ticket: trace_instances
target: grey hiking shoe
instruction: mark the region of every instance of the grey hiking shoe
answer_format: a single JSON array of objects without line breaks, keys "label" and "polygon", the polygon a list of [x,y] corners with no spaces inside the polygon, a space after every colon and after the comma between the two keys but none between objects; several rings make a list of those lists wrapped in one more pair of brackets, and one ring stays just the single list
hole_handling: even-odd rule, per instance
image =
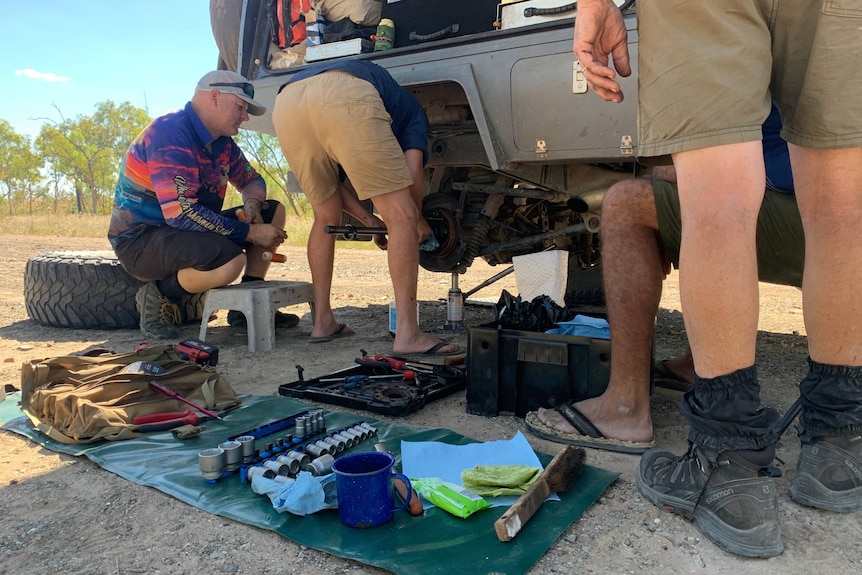
[{"label": "grey hiking shoe", "polygon": [[808,444],[803,444],[797,464],[797,472],[791,484],[789,495],[795,501],[804,505],[834,512],[850,512],[862,509],[862,435],[842,437],[825,437]]},{"label": "grey hiking shoe", "polygon": [[136,294],[136,304],[140,317],[140,329],[145,336],[160,339],[175,339],[178,334],[178,328],[182,323],[182,313],[178,305],[160,293],[154,282],[148,282],[139,288]]},{"label": "grey hiking shoe", "polygon": [[763,474],[775,456],[772,449],[761,452],[747,451],[729,451],[711,455],[699,447],[692,444],[686,454],[677,456],[665,450],[651,449],[642,456],[637,479],[639,491],[653,504],[665,510],[677,513],[691,520],[696,528],[720,548],[739,555],[754,557],[772,557],[781,554],[783,549],[778,522],[778,498],[773,479]]}]

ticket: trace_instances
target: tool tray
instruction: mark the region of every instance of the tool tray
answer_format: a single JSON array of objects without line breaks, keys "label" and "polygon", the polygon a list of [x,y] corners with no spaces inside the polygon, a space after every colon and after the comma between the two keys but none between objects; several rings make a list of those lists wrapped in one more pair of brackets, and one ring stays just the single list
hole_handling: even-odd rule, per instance
[{"label": "tool tray", "polygon": [[299,380],[278,386],[279,395],[302,399],[306,399],[393,416],[403,416],[421,409],[427,403],[449,395],[466,387],[466,369],[465,365],[453,366],[434,366],[433,373],[424,373],[416,372],[416,381],[373,379],[353,383],[335,382],[321,382],[321,380],[351,378],[355,376],[397,376],[399,372],[388,368],[358,365],[312,379],[303,379],[301,366],[297,366],[299,373]]}]

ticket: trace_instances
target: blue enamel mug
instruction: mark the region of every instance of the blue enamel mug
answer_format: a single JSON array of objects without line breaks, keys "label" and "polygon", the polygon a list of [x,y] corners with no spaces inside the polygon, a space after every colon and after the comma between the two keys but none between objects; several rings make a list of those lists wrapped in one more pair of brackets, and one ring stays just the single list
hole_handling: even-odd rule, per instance
[{"label": "blue enamel mug", "polygon": [[401,474],[393,474],[392,469],[395,462],[394,457],[388,453],[374,451],[351,454],[337,459],[332,465],[332,469],[335,474],[339,517],[344,525],[354,528],[365,528],[383,525],[392,519],[394,512],[405,509],[410,504],[410,495],[401,507],[393,507],[391,477],[398,477],[406,483],[408,495],[412,493],[412,487],[407,477]]}]

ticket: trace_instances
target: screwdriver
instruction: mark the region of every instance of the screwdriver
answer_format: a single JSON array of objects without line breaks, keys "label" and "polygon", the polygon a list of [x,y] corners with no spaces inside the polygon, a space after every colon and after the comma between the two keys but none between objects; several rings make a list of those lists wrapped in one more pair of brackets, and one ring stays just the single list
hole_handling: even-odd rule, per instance
[{"label": "screwdriver", "polygon": [[362,382],[372,380],[402,380],[409,381],[415,379],[415,372],[408,370],[401,373],[386,375],[364,375],[360,374],[356,375],[352,375],[340,378],[325,378],[317,380],[321,383],[349,383]]},{"label": "screwdriver", "polygon": [[149,385],[150,389],[187,404],[208,416],[219,420],[223,420],[218,414],[201,407],[190,401],[184,398],[177,393],[154,380],[150,380]]}]

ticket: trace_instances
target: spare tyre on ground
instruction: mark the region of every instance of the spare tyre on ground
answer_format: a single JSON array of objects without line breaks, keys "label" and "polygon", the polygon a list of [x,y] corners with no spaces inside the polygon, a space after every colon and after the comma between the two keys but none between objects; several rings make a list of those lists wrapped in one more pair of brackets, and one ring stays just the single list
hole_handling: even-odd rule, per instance
[{"label": "spare tyre on ground", "polygon": [[[113,251],[63,251],[44,253],[31,257],[26,264],[24,282],[25,305],[30,318],[40,324],[56,327],[96,329],[120,329],[137,328],[139,324],[139,315],[136,308],[135,295],[142,282],[129,275],[120,264]],[[204,293],[183,298],[181,308],[185,323],[199,322],[203,308]]]}]

